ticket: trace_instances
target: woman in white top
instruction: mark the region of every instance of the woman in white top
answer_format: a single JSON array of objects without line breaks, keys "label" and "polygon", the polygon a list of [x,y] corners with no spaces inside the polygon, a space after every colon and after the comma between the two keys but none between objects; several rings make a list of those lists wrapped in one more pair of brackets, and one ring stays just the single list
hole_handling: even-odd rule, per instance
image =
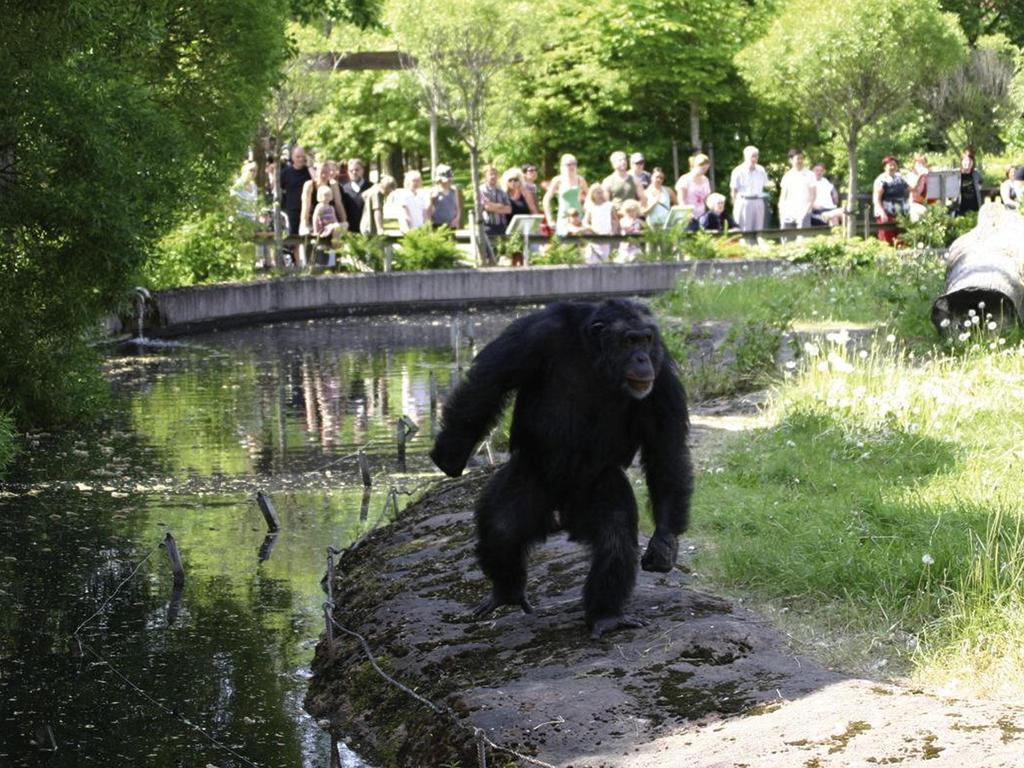
[{"label": "woman in white top", "polygon": [[665,175],[661,167],[655,167],[652,172],[650,185],[645,189],[645,198],[642,213],[649,226],[663,227],[669,217],[671,207],[676,204],[676,193],[671,188],[664,186]]},{"label": "woman in white top", "polygon": [[680,205],[691,206],[693,210],[692,215],[694,219],[699,218],[706,210],[706,198],[712,192],[707,174],[710,167],[710,159],[703,153],[694,154],[689,160],[690,171],[679,178],[676,184],[676,192]]}]

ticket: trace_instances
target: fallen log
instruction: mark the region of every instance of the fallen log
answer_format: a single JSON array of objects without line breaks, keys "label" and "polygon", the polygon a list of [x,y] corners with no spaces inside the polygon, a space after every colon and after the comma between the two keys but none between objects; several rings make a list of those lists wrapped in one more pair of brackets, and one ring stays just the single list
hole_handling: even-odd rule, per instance
[{"label": "fallen log", "polygon": [[989,202],[981,208],[976,227],[953,242],[946,257],[947,274],[944,292],[933,303],[931,318],[936,329],[941,333],[962,332],[972,310],[979,316],[980,325],[989,313],[999,325],[1024,322],[1024,217],[1014,210],[1007,210],[999,203]]}]

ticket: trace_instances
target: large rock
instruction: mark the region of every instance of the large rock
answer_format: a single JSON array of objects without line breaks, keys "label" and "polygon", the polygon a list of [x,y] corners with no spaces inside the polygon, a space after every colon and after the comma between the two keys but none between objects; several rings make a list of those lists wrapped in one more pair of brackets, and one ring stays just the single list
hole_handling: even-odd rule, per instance
[{"label": "large rock", "polygon": [[[666,576],[641,573],[632,608],[649,626],[592,642],[584,628],[579,596],[587,565],[584,552],[558,534],[538,550],[532,561],[529,590],[538,607],[534,616],[507,609],[494,620],[473,621],[468,613],[489,589],[473,559],[472,503],[487,475],[478,472],[461,481],[445,482],[404,512],[396,525],[378,531],[344,557],[335,585],[338,623],[363,635],[380,669],[445,711],[441,714],[379,677],[359,644],[342,632],[333,649],[319,644],[306,705],[313,715],[330,721],[330,729],[378,767],[479,766],[473,734],[481,733],[497,744],[554,766],[642,768],[832,768],[894,764],[949,768],[1020,768],[1024,745],[1024,709],[1015,704],[938,698],[917,690],[840,676],[793,652],[784,638],[757,615],[693,588],[693,578],[682,568]],[[509,753],[488,752],[488,766],[528,765]]]}]

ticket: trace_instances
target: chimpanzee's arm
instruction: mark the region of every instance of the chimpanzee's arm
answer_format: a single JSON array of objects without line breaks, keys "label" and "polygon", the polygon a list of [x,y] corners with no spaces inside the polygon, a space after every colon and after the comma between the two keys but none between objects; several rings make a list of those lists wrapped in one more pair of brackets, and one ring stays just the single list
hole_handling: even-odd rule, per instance
[{"label": "chimpanzee's arm", "polygon": [[542,370],[545,351],[552,334],[557,333],[562,324],[553,312],[547,311],[516,320],[498,337],[486,346],[475,359],[465,379],[445,402],[441,429],[431,454],[434,463],[452,478],[460,475],[476,445],[496,423],[512,391],[518,389]]},{"label": "chimpanzee's arm", "polygon": [[667,572],[674,567],[678,550],[677,536],[687,528],[693,484],[693,472],[686,440],[689,424],[684,391],[673,364],[666,362],[650,395],[652,408],[644,429],[641,456],[649,492],[655,525],[655,530],[642,560],[644,570]]}]

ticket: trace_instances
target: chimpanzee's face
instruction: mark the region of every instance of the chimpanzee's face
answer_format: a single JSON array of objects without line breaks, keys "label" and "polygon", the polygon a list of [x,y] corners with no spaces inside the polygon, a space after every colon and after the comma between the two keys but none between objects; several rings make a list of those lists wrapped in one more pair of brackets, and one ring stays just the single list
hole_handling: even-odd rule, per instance
[{"label": "chimpanzee's face", "polygon": [[654,387],[655,380],[663,362],[663,353],[656,326],[647,314],[633,309],[636,305],[626,308],[613,305],[597,312],[591,326],[592,331],[599,337],[598,367],[608,382],[616,389],[634,399],[641,400],[650,395]]}]

